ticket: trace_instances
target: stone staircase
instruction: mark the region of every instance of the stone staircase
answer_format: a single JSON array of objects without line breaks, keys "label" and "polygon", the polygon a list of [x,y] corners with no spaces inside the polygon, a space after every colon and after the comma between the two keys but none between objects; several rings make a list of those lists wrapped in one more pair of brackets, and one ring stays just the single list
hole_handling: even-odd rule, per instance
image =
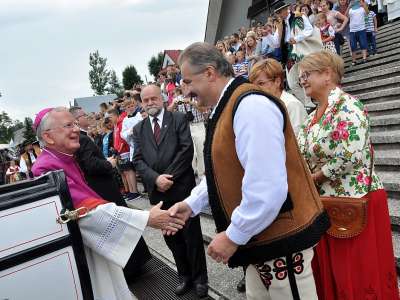
[{"label": "stone staircase", "polygon": [[368,63],[351,66],[351,59],[347,46],[343,51],[342,57],[345,61],[346,70],[343,82],[344,90],[362,100],[369,112],[371,124],[371,137],[375,152],[375,164],[376,170],[383,183],[388,194],[388,203],[391,220],[394,247],[398,274],[400,274],[400,20],[379,28],[377,39],[378,54],[368,58]]}]

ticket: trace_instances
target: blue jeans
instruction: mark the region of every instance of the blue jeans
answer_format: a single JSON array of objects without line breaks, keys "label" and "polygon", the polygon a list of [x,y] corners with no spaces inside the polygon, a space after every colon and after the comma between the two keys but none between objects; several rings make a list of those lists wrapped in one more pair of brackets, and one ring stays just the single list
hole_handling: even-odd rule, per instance
[{"label": "blue jeans", "polygon": [[376,40],[375,33],[373,32],[366,32],[367,38],[367,45],[368,53],[371,54],[375,54],[377,53],[376,44]]},{"label": "blue jeans", "polygon": [[361,31],[354,32],[350,32],[350,45],[352,52],[356,51],[357,49],[357,44],[359,44],[361,50],[367,50],[367,35],[365,30],[361,30]]}]

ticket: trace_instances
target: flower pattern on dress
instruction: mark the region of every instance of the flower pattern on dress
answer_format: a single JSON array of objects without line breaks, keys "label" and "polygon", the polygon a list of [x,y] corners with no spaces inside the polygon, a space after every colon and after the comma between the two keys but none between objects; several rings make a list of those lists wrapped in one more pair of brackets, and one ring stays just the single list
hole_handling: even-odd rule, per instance
[{"label": "flower pattern on dress", "polygon": [[328,99],[328,105],[324,114],[318,122],[313,122],[315,115],[315,111],[310,114],[300,131],[298,137],[298,141],[300,150],[307,162],[312,173],[322,170],[323,174],[330,179],[322,184],[319,188],[320,195],[329,196],[361,197],[368,193],[369,184],[371,183],[371,191],[383,188],[382,184],[373,169],[370,177],[370,164],[372,147],[370,142],[369,133],[369,122],[368,113],[361,102],[350,95],[344,92],[339,87],[330,92]]}]

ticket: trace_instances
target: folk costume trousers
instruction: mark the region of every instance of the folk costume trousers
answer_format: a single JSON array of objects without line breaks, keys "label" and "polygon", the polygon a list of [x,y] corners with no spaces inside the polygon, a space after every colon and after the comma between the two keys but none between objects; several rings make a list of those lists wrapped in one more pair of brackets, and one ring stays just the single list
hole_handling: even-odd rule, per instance
[{"label": "folk costume trousers", "polygon": [[[257,265],[249,265],[246,271],[246,295],[248,300],[294,300],[299,299],[318,300],[314,279],[311,266],[311,262],[313,257],[313,247],[299,252],[292,255],[292,261],[288,264],[286,257],[282,257],[268,261],[263,264]],[[297,287],[297,293],[292,291],[291,282],[293,278]],[[289,267],[292,271],[293,277],[288,273]]]}]

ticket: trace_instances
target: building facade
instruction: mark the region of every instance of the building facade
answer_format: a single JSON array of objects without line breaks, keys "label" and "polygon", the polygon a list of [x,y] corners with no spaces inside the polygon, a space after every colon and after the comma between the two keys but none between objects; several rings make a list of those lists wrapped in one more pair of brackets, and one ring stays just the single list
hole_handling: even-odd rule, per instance
[{"label": "building facade", "polygon": [[[260,21],[260,22],[265,23],[268,17],[273,11],[272,6],[279,1],[277,0],[209,0],[206,30],[205,35],[205,42],[214,44],[225,37],[230,36],[233,32],[237,32],[242,27],[251,27],[252,23]],[[286,0],[285,3],[291,3],[296,2],[293,0]]]}]

